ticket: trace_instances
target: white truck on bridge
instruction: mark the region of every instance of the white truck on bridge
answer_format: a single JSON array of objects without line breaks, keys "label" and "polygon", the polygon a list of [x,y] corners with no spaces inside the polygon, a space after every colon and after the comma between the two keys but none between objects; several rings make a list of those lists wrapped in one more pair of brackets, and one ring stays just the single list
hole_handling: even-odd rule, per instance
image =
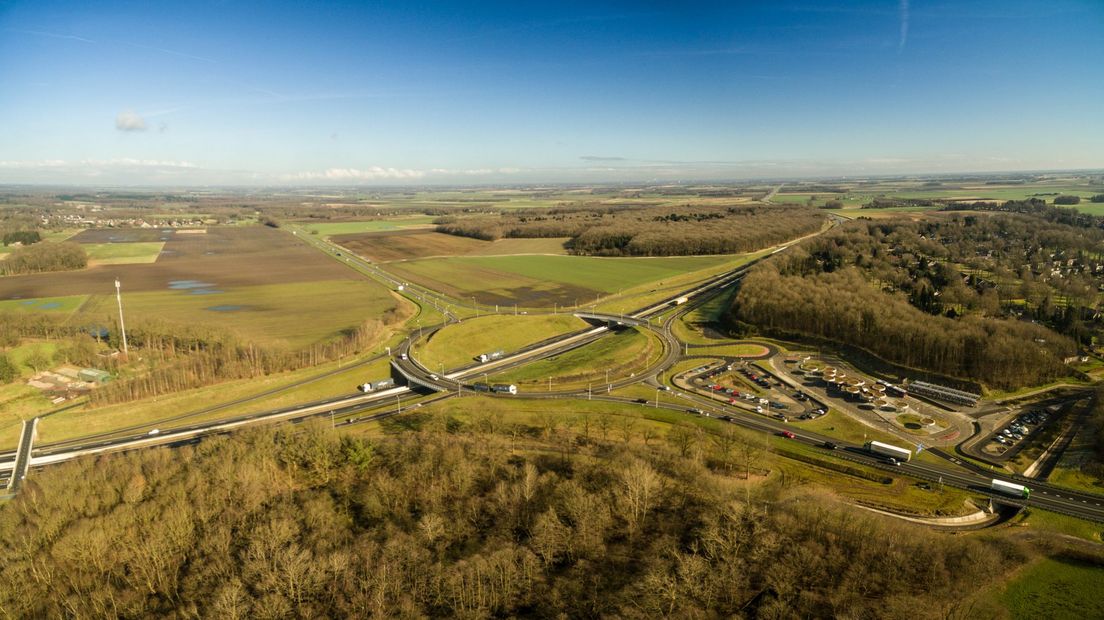
[{"label": "white truck on bridge", "polygon": [[1022,485],[1008,482],[997,479],[992,479],[990,487],[993,491],[1008,495],[1014,496],[1023,499],[1028,499],[1030,494],[1030,489]]},{"label": "white truck on bridge", "polygon": [[902,462],[909,462],[912,456],[912,451],[888,444],[876,441],[868,441],[864,446],[866,450],[872,453]]}]

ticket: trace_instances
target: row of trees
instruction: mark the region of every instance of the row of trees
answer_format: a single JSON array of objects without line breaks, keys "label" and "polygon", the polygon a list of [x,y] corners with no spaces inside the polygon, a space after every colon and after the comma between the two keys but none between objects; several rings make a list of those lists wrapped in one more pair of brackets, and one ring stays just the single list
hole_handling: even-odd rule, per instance
[{"label": "row of trees", "polygon": [[734,478],[678,453],[674,444],[617,444],[531,427],[507,436],[478,421],[466,423],[441,415],[417,422],[422,429],[370,441],[335,434],[325,425],[246,432],[233,438],[206,439],[196,447],[151,450],[71,463],[36,473],[16,499],[0,508],[0,563],[6,568],[0,610],[12,617],[93,617],[190,616],[227,618],[342,617],[808,617],[965,617],[970,610],[960,603],[1028,560],[1032,550],[1019,544],[976,537],[955,538],[843,508],[824,495],[779,496],[772,505],[748,501]]},{"label": "row of trees", "polygon": [[41,236],[39,232],[35,230],[18,230],[5,233],[2,240],[4,246],[8,246],[13,244],[30,245],[41,241]]},{"label": "row of trees", "polygon": [[815,209],[796,205],[752,205],[720,206],[686,205],[676,210],[666,207],[644,207],[555,209],[542,212],[506,213],[495,216],[438,218],[437,230],[444,233],[490,240],[506,237],[572,237],[567,246],[575,254],[607,256],[658,256],[739,253],[767,247],[818,230],[825,217]]},{"label": "row of trees", "polygon": [[80,244],[69,242],[37,243],[32,245],[20,247],[11,252],[6,259],[0,262],[0,274],[11,275],[51,271],[59,271],[81,269],[87,266],[87,254]]}]

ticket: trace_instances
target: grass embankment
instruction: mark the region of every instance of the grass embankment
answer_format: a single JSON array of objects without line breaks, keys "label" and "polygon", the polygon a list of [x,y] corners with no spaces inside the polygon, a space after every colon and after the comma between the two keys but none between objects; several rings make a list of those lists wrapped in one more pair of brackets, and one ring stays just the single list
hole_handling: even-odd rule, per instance
[{"label": "grass embankment", "polygon": [[1055,620],[1075,620],[1104,617],[1104,599],[1100,595],[1099,589],[1104,580],[1104,566],[1071,560],[1043,557],[1019,572],[1005,587],[983,596],[979,611],[983,613],[991,611],[1004,611],[1014,620],[1044,618]]},{"label": "grass embankment", "polygon": [[550,358],[539,360],[521,367],[489,375],[489,381],[496,383],[513,383],[524,389],[547,388],[549,377],[552,377],[552,390],[585,388],[589,384],[599,385],[604,384],[608,372],[610,382],[643,371],[662,356],[662,343],[650,332],[642,332],[635,329],[627,329],[599,339],[592,343]]},{"label": "grass embankment", "polygon": [[46,443],[70,440],[89,435],[110,432],[134,426],[158,427],[162,430],[204,421],[278,408],[333,397],[356,394],[356,384],[389,377],[388,359],[381,359],[369,365],[347,370],[295,388],[245,403],[190,417],[175,423],[161,424],[164,420],[291,385],[309,378],[351,364],[348,360],[266,377],[228,382],[158,398],[91,409],[83,408],[58,413],[42,420],[39,425],[39,443]]},{"label": "grass embankment", "polygon": [[427,368],[437,372],[442,366],[446,370],[472,363],[476,355],[501,350],[509,353],[545,339],[586,328],[588,323],[569,314],[516,316],[510,315],[492,315],[466,319],[461,323],[448,326],[418,343],[413,352],[416,359]]}]

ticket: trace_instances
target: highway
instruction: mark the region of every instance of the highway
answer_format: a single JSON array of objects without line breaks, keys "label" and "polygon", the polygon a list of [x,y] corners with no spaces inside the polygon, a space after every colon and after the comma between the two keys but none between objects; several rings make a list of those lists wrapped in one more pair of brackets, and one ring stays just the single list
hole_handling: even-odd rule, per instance
[{"label": "highway", "polygon": [[[681,359],[681,343],[672,330],[673,321],[740,279],[754,262],[707,279],[686,290],[622,316],[585,313],[592,320],[603,320],[608,323],[542,341],[496,360],[451,370],[440,376],[419,364],[410,351],[415,341],[458,319],[446,299],[431,291],[423,291],[395,279],[368,262],[334,249],[323,242],[299,236],[357,269],[365,270],[395,286],[403,285],[403,292],[433,306],[447,318],[445,324],[417,329],[397,347],[393,363],[401,374],[442,393],[424,402],[438,401],[471,390],[470,380],[490,372],[496,372],[550,357],[590,343],[611,332],[617,323],[634,323],[657,334],[664,342],[664,354],[646,372],[610,383],[614,388],[645,381],[655,383],[655,378]],[[794,440],[818,447],[834,441],[841,449],[824,452],[826,457],[852,461],[989,496],[1007,505],[1035,506],[1063,514],[1104,522],[1104,497],[1067,491],[1035,480],[1024,481],[1012,476],[995,476],[961,461],[945,465],[911,462],[893,466],[857,447],[752,413],[733,411],[708,398],[679,391],[670,393],[674,402],[647,404],[685,412],[698,408],[714,417],[730,416],[731,422],[753,430],[777,434],[787,431],[794,434]],[[206,434],[228,432],[252,424],[299,420],[316,416],[344,416],[388,406],[393,398],[396,408],[344,421],[353,424],[401,413],[401,399],[415,394],[409,387],[400,386],[374,393],[360,394],[245,415],[158,432],[108,437],[90,437],[65,443],[40,446],[30,454],[0,455],[0,479],[17,467],[16,459],[28,458],[32,468],[93,454],[191,442]],[[579,390],[533,391],[503,398],[581,398],[636,404],[636,400]],[[1034,492],[1028,501],[989,492],[991,477],[1014,482],[1025,482]],[[670,311],[657,327],[652,320]],[[790,247],[793,241],[772,252],[776,253]],[[685,296],[689,303],[677,302]]]}]

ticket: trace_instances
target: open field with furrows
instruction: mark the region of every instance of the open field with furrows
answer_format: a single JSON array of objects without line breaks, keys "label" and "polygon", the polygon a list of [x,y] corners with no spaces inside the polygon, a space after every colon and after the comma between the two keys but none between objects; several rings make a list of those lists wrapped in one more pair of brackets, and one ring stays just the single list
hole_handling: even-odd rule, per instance
[{"label": "open field with furrows", "polygon": [[516,383],[520,389],[529,391],[547,389],[549,377],[552,377],[552,389],[585,389],[588,384],[593,384],[595,390],[600,390],[608,375],[610,382],[642,372],[663,355],[663,345],[654,334],[633,329],[626,329],[606,336],[594,342],[549,358],[536,361],[517,368],[489,374],[488,383]]},{"label": "open field with furrows", "polygon": [[[140,291],[123,295],[128,322],[162,320],[180,324],[197,323],[229,329],[254,343],[284,345],[294,348],[329,339],[370,319],[376,319],[400,305],[408,303],[373,280],[321,280],[323,281],[207,289],[188,288],[163,291]],[[116,310],[114,295],[96,295],[84,305],[76,319],[83,322],[111,324]]]},{"label": "open field with furrows", "polygon": [[[171,234],[155,263],[95,266],[83,270],[0,277],[0,300],[41,298],[83,294],[114,293],[114,279],[121,279],[124,293],[139,291],[168,291],[173,285],[192,284],[194,289],[224,290],[233,287],[326,280],[361,280],[361,276],[296,239],[287,232],[267,227],[211,227],[206,234]],[[113,238],[122,235],[132,242],[161,241],[157,231],[146,229],[125,230],[110,229],[85,231],[75,236],[88,243],[111,243]],[[147,239],[151,233],[156,239]]]},{"label": "open field with furrows", "polygon": [[429,259],[391,264],[388,269],[402,277],[463,300],[474,296],[479,303],[486,305],[550,306],[554,303],[563,306],[588,305],[604,294],[615,293],[653,281],[659,288],[665,279],[718,266],[732,260],[731,256],[666,257],[658,258],[612,258],[532,255],[528,256],[468,257]]},{"label": "open field with furrows", "polygon": [[332,241],[359,255],[378,262],[399,261],[431,257],[478,255],[554,254],[565,254],[564,242],[567,238],[503,239],[489,241],[450,235],[427,230],[412,230],[387,233],[344,235],[332,236]]},{"label": "open field with furrows", "polygon": [[413,351],[415,358],[427,368],[434,371],[440,370],[442,366],[446,370],[473,363],[475,355],[501,350],[507,353],[554,336],[587,328],[586,322],[569,314],[520,316],[506,315],[493,315],[467,319],[461,323],[445,327],[418,344]]}]

